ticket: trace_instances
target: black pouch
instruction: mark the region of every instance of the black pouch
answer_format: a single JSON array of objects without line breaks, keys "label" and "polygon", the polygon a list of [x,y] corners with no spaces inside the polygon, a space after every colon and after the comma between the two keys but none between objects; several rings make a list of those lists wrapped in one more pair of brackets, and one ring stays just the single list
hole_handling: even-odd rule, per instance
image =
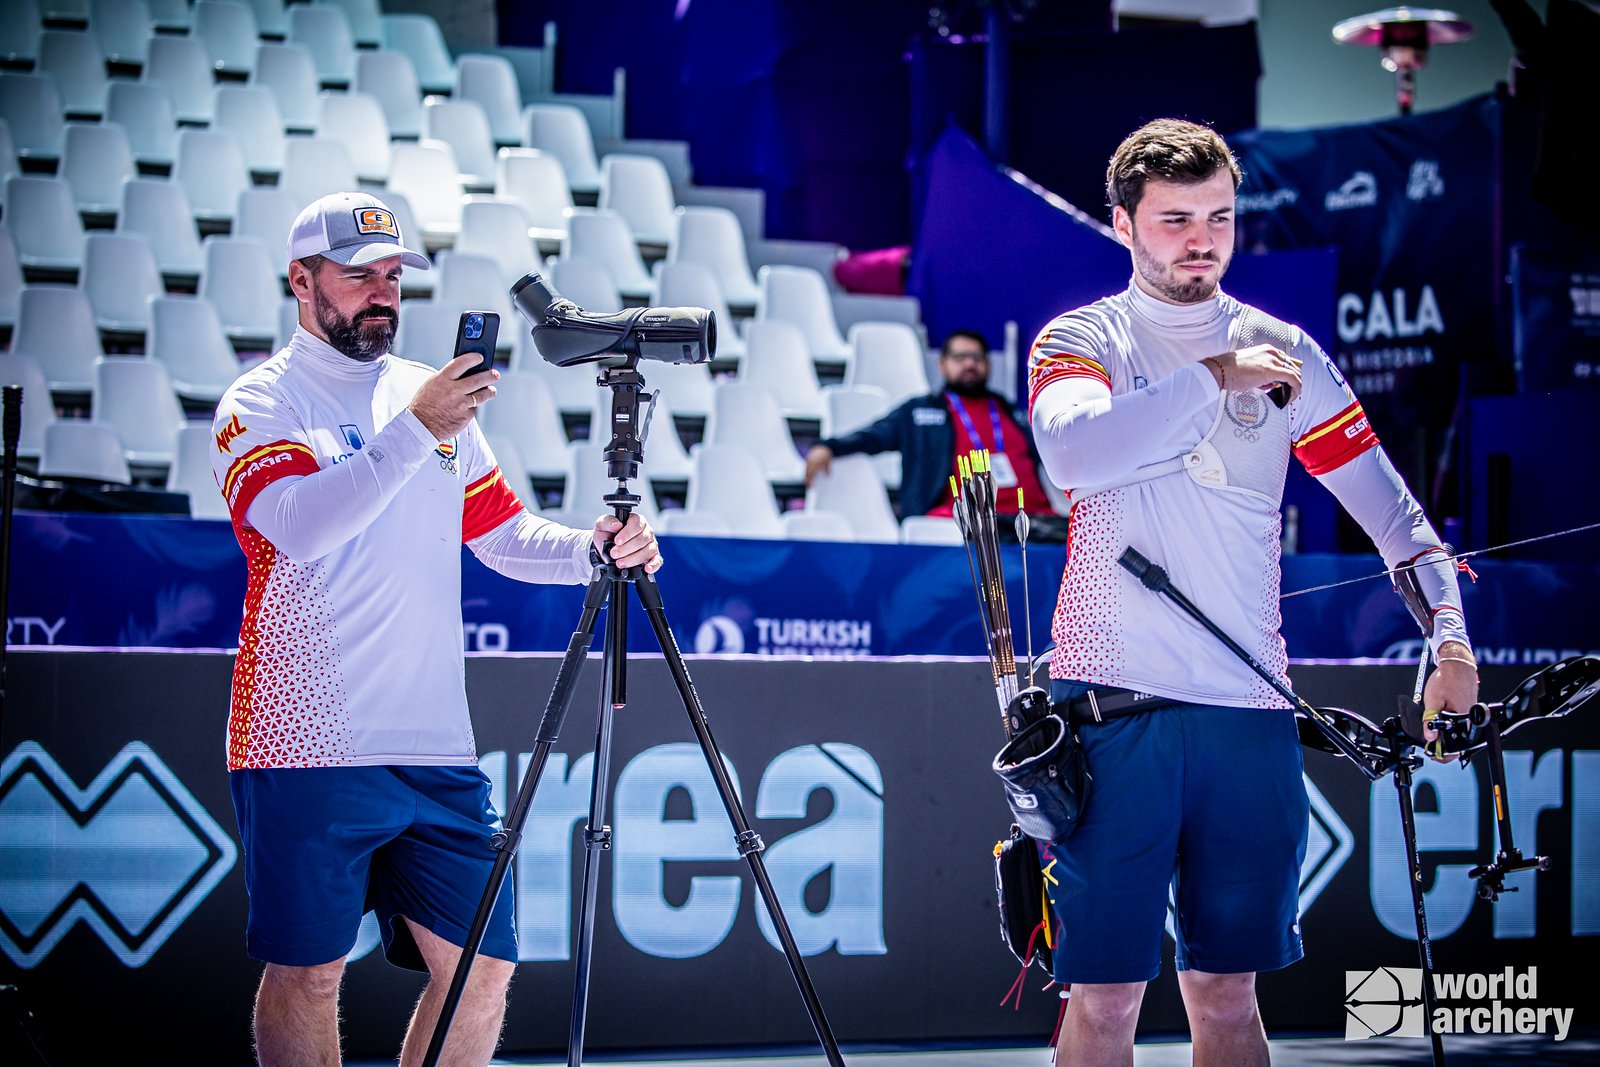
[{"label": "black pouch", "polygon": [[1045,891],[1038,846],[1013,823],[1008,837],[998,842],[994,848],[995,874],[1002,938],[1011,952],[1024,967],[1036,962],[1049,974],[1053,967],[1053,952],[1049,943],[1049,906]]},{"label": "black pouch", "polygon": [[1043,843],[1059,843],[1071,835],[1084,809],[1092,782],[1081,743],[1059,715],[1049,715],[1027,726],[1002,748],[991,765],[1004,784],[1007,800],[1023,833]]}]

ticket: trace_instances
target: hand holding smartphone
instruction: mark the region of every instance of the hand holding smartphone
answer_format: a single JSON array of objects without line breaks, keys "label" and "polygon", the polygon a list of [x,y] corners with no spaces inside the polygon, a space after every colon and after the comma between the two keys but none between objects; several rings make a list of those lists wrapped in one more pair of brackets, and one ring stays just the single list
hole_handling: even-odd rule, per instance
[{"label": "hand holding smartphone", "polygon": [[463,373],[463,377],[493,369],[498,334],[499,318],[497,313],[482,311],[466,311],[460,316],[453,357],[471,354],[480,355],[480,362]]}]

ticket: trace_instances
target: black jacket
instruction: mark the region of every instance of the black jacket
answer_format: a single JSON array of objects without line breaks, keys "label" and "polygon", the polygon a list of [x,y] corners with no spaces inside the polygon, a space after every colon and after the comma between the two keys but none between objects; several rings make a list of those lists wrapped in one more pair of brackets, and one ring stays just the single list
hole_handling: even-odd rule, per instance
[{"label": "black jacket", "polygon": [[[862,453],[871,454],[898,450],[902,457],[902,481],[897,499],[900,517],[924,515],[942,499],[955,468],[955,433],[945,392],[941,391],[912,398],[868,426],[841,437],[819,441],[837,456]],[[1026,416],[1001,395],[990,390],[988,394],[1028,439],[1029,458],[1037,470],[1041,466]]]}]

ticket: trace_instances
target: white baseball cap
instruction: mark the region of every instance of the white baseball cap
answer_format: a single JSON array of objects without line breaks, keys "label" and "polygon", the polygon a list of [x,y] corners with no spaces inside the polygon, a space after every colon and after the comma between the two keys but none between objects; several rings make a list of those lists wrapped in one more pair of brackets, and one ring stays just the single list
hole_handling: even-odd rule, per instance
[{"label": "white baseball cap", "polygon": [[288,256],[291,261],[314,255],[321,255],[339,264],[357,266],[398,255],[406,266],[422,270],[432,269],[427,256],[404,247],[397,220],[387,206],[373,196],[362,193],[335,193],[320,198],[303,209],[292,226],[288,242]]}]

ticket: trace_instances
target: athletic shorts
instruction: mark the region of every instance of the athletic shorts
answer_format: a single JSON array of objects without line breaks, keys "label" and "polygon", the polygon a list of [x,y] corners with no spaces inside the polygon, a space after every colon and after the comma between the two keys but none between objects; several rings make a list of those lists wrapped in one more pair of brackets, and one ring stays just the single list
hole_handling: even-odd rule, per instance
[{"label": "athletic shorts", "polygon": [[[399,967],[427,970],[402,916],[458,946],[463,945],[491,872],[495,855],[487,842],[500,823],[489,800],[490,782],[477,766],[375,766],[238,770],[230,773],[231,790],[241,835],[249,908],[246,951],[257,960],[288,966],[312,966],[343,959],[354,947],[363,914],[376,911],[386,957]],[[479,953],[515,962],[517,956],[510,890],[498,897]]]},{"label": "athletic shorts", "polygon": [[[1063,930],[1055,956],[1055,978],[1063,983],[1144,983],[1158,977],[1170,898],[1177,967],[1218,974],[1269,971],[1289,965],[1303,956],[1298,920],[1299,876],[1307,844],[1309,811],[1296,725],[1291,711],[1181,704],[1078,728],[1093,781],[1083,818],[1070,839],[1045,851],[1046,884]],[[1056,681],[1052,699],[1061,702],[1089,689],[1080,683]]]}]

